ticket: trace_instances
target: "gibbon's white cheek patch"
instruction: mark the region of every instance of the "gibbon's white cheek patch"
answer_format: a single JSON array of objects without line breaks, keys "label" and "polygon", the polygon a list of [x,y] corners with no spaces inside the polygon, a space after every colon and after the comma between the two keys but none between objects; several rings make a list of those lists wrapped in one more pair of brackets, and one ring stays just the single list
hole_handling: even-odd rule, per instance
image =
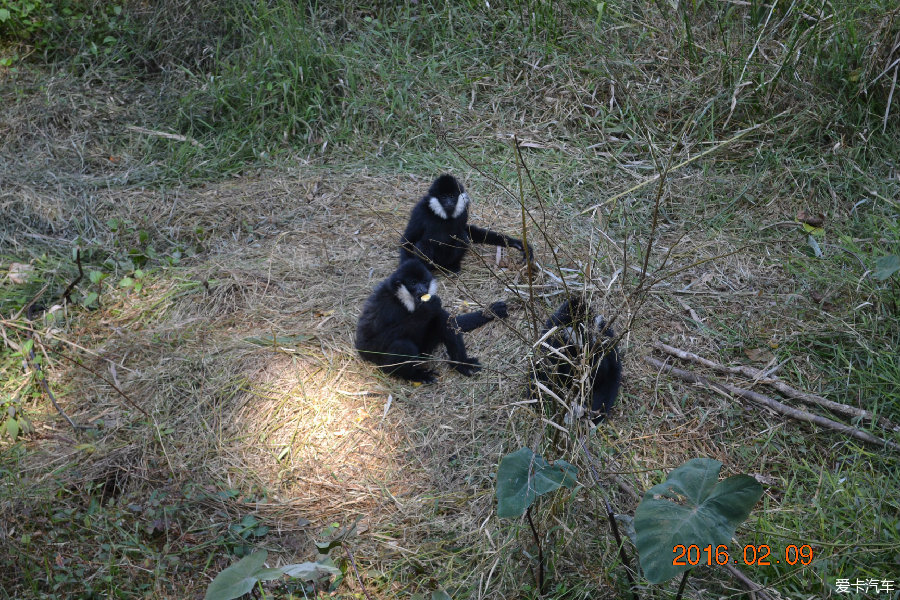
[{"label": "gibbon's white cheek patch", "polygon": [[415,301],[413,296],[405,286],[401,284],[398,288],[396,294],[398,299],[409,312],[414,312],[415,308]]},{"label": "gibbon's white cheek patch", "polygon": [[430,197],[428,204],[429,208],[439,217],[444,220],[448,219],[447,214],[442,205],[439,199],[435,197]]},{"label": "gibbon's white cheek patch", "polygon": [[463,193],[458,196],[456,204],[453,215],[454,219],[458,217],[465,211],[467,207],[469,202],[469,198],[467,193]]}]

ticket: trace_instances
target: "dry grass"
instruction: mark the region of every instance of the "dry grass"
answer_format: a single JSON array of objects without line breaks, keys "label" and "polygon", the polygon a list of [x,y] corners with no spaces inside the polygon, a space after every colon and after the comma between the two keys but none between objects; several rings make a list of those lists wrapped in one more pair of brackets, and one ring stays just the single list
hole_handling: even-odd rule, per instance
[{"label": "dry grass", "polygon": [[[434,584],[477,588],[477,597],[503,597],[521,584],[528,565],[520,556],[529,539],[519,524],[496,521],[492,478],[500,456],[525,444],[572,461],[581,467],[582,483],[590,487],[589,466],[573,441],[588,432],[581,424],[568,436],[553,436],[523,401],[532,328],[520,302],[514,302],[511,318],[467,335],[467,344],[486,369],[471,380],[443,368],[439,384],[415,389],[384,378],[352,352],[352,334],[360,306],[372,287],[395,267],[397,235],[426,180],[308,170],[161,194],[135,191],[100,196],[96,220],[139,217],[157,226],[153,237],[189,239],[202,227],[204,250],[175,269],[159,270],[141,293],[105,295],[103,309],[75,317],[66,335],[92,352],[71,352],[100,374],[114,364],[121,390],[153,415],[154,425],[144,426],[115,390],[86,370],[59,362],[50,369],[67,411],[79,423],[105,423],[91,453],[79,458],[80,468],[64,474],[70,486],[103,485],[111,496],[192,482],[211,490],[236,489],[254,502],[212,502],[233,519],[248,509],[275,526],[272,536],[280,561],[303,561],[311,555],[310,535],[332,522],[348,524],[362,517],[353,548],[374,589],[384,597]],[[740,407],[732,401],[658,378],[642,361],[644,340],[662,337],[693,350],[715,355],[720,349],[697,337],[683,319],[686,313],[713,321],[716,313],[760,318],[786,285],[784,276],[760,268],[762,258],[745,252],[696,266],[658,284],[623,340],[626,376],[623,395],[608,423],[591,437],[596,469],[623,473],[638,492],[653,485],[657,474],[695,456],[711,456],[738,470],[771,474],[780,456],[753,443],[763,431],[801,428]],[[557,498],[540,525],[563,528],[552,535],[555,580],[575,576],[588,588],[615,598],[608,564],[615,564],[599,498],[610,495],[618,512],[631,512],[635,502],[613,485],[601,493],[581,493],[572,504]],[[459,279],[441,279],[440,295],[453,310],[514,296],[504,283],[526,291],[524,270],[496,268],[492,249],[470,256]],[[573,285],[585,285],[583,269],[571,258],[604,252],[590,221],[544,215],[549,239],[569,241],[559,259]],[[677,267],[734,250],[734,244],[685,236],[664,223],[652,265],[680,238],[671,260]],[[473,175],[474,221],[514,233],[520,220],[517,207],[505,196],[486,193]],[[53,466],[71,460],[73,440],[60,429],[23,458],[23,472],[52,476]],[[596,293],[595,302],[627,324],[634,308],[623,302],[614,260],[596,260],[591,285],[611,293]],[[541,273],[534,283],[538,295],[560,292],[551,278]],[[547,244],[532,236],[540,262],[552,271]],[[758,448],[735,465],[735,449]]]}]

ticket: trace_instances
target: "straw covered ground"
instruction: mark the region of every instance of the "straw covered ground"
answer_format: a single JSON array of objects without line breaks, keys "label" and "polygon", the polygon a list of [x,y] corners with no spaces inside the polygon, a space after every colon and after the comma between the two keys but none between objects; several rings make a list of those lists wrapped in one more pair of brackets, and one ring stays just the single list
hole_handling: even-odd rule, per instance
[{"label": "straw covered ground", "polygon": [[[703,355],[742,354],[741,350],[716,347],[684,327],[685,316],[712,323],[724,311],[775,340],[791,335],[793,325],[772,314],[772,307],[795,299],[791,279],[773,264],[774,243],[765,256],[720,240],[707,240],[662,224],[656,254],[688,268],[657,284],[621,342],[625,367],[624,391],[608,422],[592,432],[586,424],[570,425],[571,436],[556,436],[526,400],[533,322],[528,311],[527,269],[513,256],[498,261],[493,248],[479,248],[468,257],[459,278],[441,278],[439,293],[451,311],[462,312],[503,297],[510,302],[511,316],[467,335],[467,346],[486,368],[470,380],[443,367],[438,384],[415,388],[384,377],[356,357],[352,347],[355,322],[366,295],[396,266],[396,243],[412,204],[430,181],[418,176],[393,177],[303,169],[169,192],[107,192],[97,198],[96,222],[141,220],[153,239],[193,240],[195,255],[153,273],[139,292],[104,289],[98,309],[69,317],[64,330],[45,329],[50,384],[75,423],[99,426],[89,442],[77,444],[61,419],[41,417],[32,450],[20,457],[20,472],[35,474],[29,485],[81,498],[126,499],[137,548],[153,543],[180,555],[222,541],[247,514],[272,529],[259,539],[284,562],[301,562],[314,552],[312,541],[329,523],[357,524],[351,547],[370,580],[390,582],[378,591],[382,596],[454,582],[487,596],[517,587],[531,569],[521,550],[530,543],[527,528],[495,518],[494,478],[499,457],[519,447],[557,446],[557,452],[580,467],[582,485],[592,487],[591,468],[604,474],[602,491],[557,499],[543,520],[553,551],[552,571],[559,580],[578,579],[583,589],[615,589],[608,570],[615,557],[601,499],[610,498],[619,513],[631,512],[638,502],[627,490],[651,487],[656,469],[698,456],[712,457],[770,483],[766,499],[781,510],[796,510],[779,489],[791,476],[780,449],[797,436],[816,436],[816,431],[725,397],[668,380],[641,360],[659,338]],[[545,211],[533,200],[530,235],[538,256],[532,290],[540,321],[562,296],[558,272],[577,290],[588,285],[596,307],[626,325],[633,309],[621,291],[621,261],[608,253],[618,244],[600,234],[595,218]],[[470,181],[474,222],[513,233],[522,228],[518,202],[474,174]],[[185,583],[176,566],[147,565],[144,576],[155,594],[178,596]],[[207,574],[231,562],[222,552],[209,552]],[[3,510],[27,513],[26,494]],[[72,207],[47,205],[46,215],[66,215]],[[712,584],[721,592],[741,585],[726,578]],[[593,255],[595,267],[587,280],[582,257]],[[573,441],[586,435],[592,460]],[[673,178],[673,198],[691,178]],[[70,471],[53,469],[60,461],[79,465]],[[57,548],[56,561],[70,560],[64,547]],[[204,573],[195,573],[192,586],[203,587]],[[42,532],[34,532],[31,544],[40,544]],[[44,225],[67,227],[51,218]]]}]

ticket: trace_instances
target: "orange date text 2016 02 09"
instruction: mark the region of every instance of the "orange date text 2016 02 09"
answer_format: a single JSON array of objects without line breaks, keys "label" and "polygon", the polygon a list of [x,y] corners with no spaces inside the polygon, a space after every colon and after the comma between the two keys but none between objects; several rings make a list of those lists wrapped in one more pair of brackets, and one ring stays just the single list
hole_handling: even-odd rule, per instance
[{"label": "orange date text 2016 02 09", "polygon": [[801,564],[805,566],[810,564],[813,559],[813,548],[808,544],[798,546],[793,544],[787,545],[782,556],[774,555],[769,545],[745,545],[733,554],[729,552],[728,546],[724,545],[702,547],[697,545],[688,545],[678,544],[673,547],[674,556],[673,561],[673,566],[684,566],[740,564],[748,565],[767,566],[784,563],[790,565]]}]

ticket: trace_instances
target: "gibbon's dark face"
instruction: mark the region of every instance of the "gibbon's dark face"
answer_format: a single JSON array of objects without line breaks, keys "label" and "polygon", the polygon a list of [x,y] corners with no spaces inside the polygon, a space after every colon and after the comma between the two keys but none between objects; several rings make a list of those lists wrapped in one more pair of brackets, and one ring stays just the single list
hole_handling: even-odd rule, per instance
[{"label": "gibbon's dark face", "polygon": [[429,190],[428,206],[433,213],[444,220],[457,218],[467,209],[469,198],[464,189],[463,185],[451,175],[443,175],[436,179]]},{"label": "gibbon's dark face", "polygon": [[394,283],[394,292],[399,302],[411,313],[425,303],[433,301],[437,291],[437,283],[430,271],[419,259],[410,259],[405,261],[397,271]]}]

